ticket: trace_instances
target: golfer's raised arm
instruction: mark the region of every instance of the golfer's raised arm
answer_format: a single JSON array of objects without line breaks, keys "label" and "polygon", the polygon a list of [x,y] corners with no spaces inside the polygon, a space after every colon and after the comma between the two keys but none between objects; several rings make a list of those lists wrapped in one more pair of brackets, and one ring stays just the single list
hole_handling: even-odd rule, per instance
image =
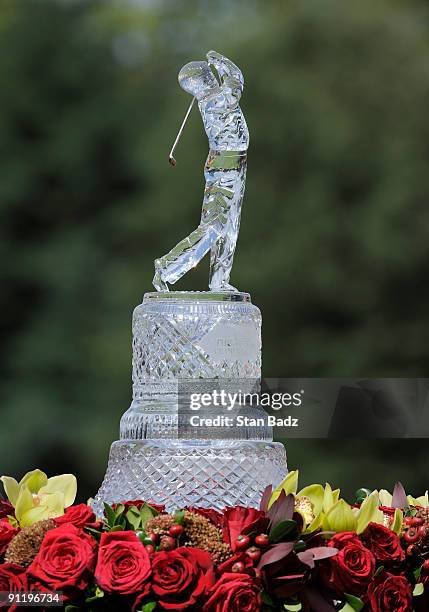
[{"label": "golfer's raised arm", "polygon": [[211,51],[207,53],[208,64],[214,66],[218,73],[224,84],[229,84],[225,81],[234,81],[234,85],[242,91],[244,87],[244,78],[240,69],[229,59],[215,51]]}]

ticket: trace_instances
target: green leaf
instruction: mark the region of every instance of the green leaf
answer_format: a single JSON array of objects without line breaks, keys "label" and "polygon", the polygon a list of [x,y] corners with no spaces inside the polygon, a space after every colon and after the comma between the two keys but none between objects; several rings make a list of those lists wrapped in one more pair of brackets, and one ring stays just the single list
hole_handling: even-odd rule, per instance
[{"label": "green leaf", "polygon": [[100,538],[101,534],[102,533],[98,530],[94,528],[85,526],[84,531],[93,536],[94,538],[98,540]]},{"label": "green leaf", "polygon": [[262,591],[261,594],[261,602],[266,605],[272,607],[275,605],[273,600],[269,594],[265,591]]},{"label": "green leaf", "polygon": [[91,603],[99,599],[103,598],[105,593],[104,592],[100,587],[96,586],[96,587],[92,595],[86,598],[85,601],[87,603]]},{"label": "green leaf", "polygon": [[356,491],[355,495],[357,503],[360,503],[365,499],[371,494],[371,490],[370,490],[366,488],[361,488]]},{"label": "green leaf", "polygon": [[141,509],[140,512],[140,517],[141,527],[144,528],[146,524],[149,520],[153,518],[154,514],[152,508],[146,504],[144,504]]},{"label": "green leaf", "polygon": [[135,531],[139,528],[141,522],[140,513],[136,514],[130,510],[125,514],[126,518]]},{"label": "green leaf", "polygon": [[415,585],[413,592],[413,596],[416,597],[417,597],[423,594],[424,592],[424,587],[423,583],[420,582]]},{"label": "green leaf", "polygon": [[418,581],[420,577],[422,569],[422,566],[421,566],[414,570],[413,575],[416,581]]},{"label": "green leaf", "polygon": [[362,600],[358,597],[349,594],[345,594],[345,597],[348,603],[352,608],[355,612],[360,612],[364,606],[364,604]]},{"label": "green leaf", "polygon": [[149,602],[145,604],[136,612],[152,612],[156,607],[157,603],[155,602]]},{"label": "green leaf", "polygon": [[119,517],[124,511],[125,510],[125,506],[123,504],[119,504],[115,507],[114,511],[115,517]]},{"label": "green leaf", "polygon": [[380,566],[376,569],[376,570],[374,574],[374,578],[375,578],[381,574],[384,570],[384,566],[382,565]]},{"label": "green leaf", "polygon": [[354,608],[348,603],[344,603],[346,604],[341,608],[340,607],[339,612],[354,612]]},{"label": "green leaf", "polygon": [[183,510],[176,510],[174,514],[174,519],[175,523],[182,525],[183,525],[184,521],[185,511]]},{"label": "green leaf", "polygon": [[104,504],[104,513],[106,517],[108,526],[111,527],[115,524],[116,517],[115,513],[113,509],[109,504],[105,503]]},{"label": "green leaf", "polygon": [[296,542],[294,546],[294,550],[296,553],[305,551],[307,547],[305,541],[301,539]]},{"label": "green leaf", "polygon": [[297,539],[299,535],[299,532],[297,524],[295,520],[290,519],[288,520],[282,521],[275,526],[271,531],[269,535],[270,542],[275,543],[282,541],[293,541]]},{"label": "green leaf", "polygon": [[112,532],[117,532],[125,530],[119,525],[114,525],[107,531]]},{"label": "green leaf", "polygon": [[153,516],[157,516],[161,513],[157,510],[149,503],[150,504],[147,504],[150,508],[152,512]]},{"label": "green leaf", "polygon": [[114,526],[118,526],[122,529],[125,530],[127,526],[127,520],[125,516],[123,515],[118,516],[120,517],[115,517],[115,521]]},{"label": "green leaf", "polygon": [[284,605],[284,609],[290,612],[298,612],[302,610],[302,605],[299,601],[298,603],[290,603],[292,604],[285,603]]}]

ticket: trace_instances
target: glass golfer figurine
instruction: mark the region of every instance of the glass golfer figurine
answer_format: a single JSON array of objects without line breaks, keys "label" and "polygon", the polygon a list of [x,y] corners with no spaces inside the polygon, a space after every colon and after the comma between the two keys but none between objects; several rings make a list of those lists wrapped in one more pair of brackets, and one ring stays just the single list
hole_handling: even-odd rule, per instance
[{"label": "glass golfer figurine", "polygon": [[[189,425],[186,397],[191,389],[212,391],[225,384],[230,391],[237,382],[237,391],[252,393],[261,376],[261,314],[248,293],[237,291],[228,283],[238,234],[246,171],[246,153],[249,140],[247,126],[239,105],[243,84],[242,72],[228,59],[212,51],[207,54],[207,61],[192,62],[183,67],[179,74],[179,83],[193,98],[170,154],[170,163],[175,164],[174,151],[192,107],[198,102],[210,148],[205,168],[206,183],[200,225],[166,255],[155,262],[154,290],[144,294],[143,301],[133,312],[132,336],[133,358],[132,362],[133,396],[131,405],[121,418],[120,437],[111,447],[106,475],[93,505],[101,517],[104,503],[117,503],[127,499],[143,499],[166,505],[168,510],[190,506],[221,508],[238,505],[259,506],[262,493],[268,484],[278,485],[287,473],[286,453],[283,444],[272,440],[272,431],[260,406],[245,406],[246,415],[254,418],[255,425],[221,428]],[[168,283],[174,283],[199,262],[211,250],[210,291],[168,291]]]},{"label": "glass golfer figurine", "polygon": [[246,154],[249,142],[247,125],[239,104],[244,85],[243,75],[238,67],[229,59],[214,51],[207,53],[207,61],[194,61],[187,64],[180,70],[178,78],[181,88],[194,96],[171,151],[169,160],[172,165],[176,164],[173,153],[196,99],[198,104],[209,143],[209,153],[204,170],[206,183],[200,224],[190,235],[182,240],[168,253],[155,261],[155,273],[153,284],[157,291],[168,291],[168,283],[173,284],[197,264],[210,250],[210,263],[209,286],[211,291],[237,291],[229,282],[235,249],[239,231],[241,210],[245,187],[246,171]]}]

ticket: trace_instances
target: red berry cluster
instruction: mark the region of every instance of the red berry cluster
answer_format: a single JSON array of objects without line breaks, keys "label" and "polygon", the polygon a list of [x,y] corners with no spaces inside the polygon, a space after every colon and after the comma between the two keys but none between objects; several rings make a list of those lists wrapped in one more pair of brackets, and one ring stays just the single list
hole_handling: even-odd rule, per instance
[{"label": "red berry cluster", "polygon": [[144,541],[145,547],[149,554],[155,553],[155,546],[157,546],[157,550],[169,551],[174,549],[176,546],[180,537],[184,532],[184,527],[179,524],[173,524],[169,529],[169,535],[159,535],[153,532],[148,533]]},{"label": "red berry cluster", "polygon": [[[243,552],[250,558],[254,565],[258,562],[261,556],[261,549],[267,547],[270,543],[268,535],[264,534],[257,534],[253,543],[251,537],[247,535],[239,535],[235,542],[235,550],[238,552]],[[238,560],[232,567],[232,571],[240,573],[244,571],[245,567],[244,563]]]},{"label": "red berry cluster", "polygon": [[404,522],[405,532],[403,537],[407,545],[406,551],[408,556],[421,555],[428,544],[427,539],[429,535],[429,524],[420,516],[404,517]]}]

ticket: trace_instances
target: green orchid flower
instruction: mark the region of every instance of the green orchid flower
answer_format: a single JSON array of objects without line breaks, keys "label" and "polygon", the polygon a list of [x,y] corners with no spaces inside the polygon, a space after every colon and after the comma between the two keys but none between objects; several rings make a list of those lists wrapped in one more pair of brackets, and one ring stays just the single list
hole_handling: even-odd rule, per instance
[{"label": "green orchid flower", "polygon": [[324,517],[334,504],[338,503],[340,492],[339,488],[333,491],[329,483],[325,483],[325,487],[319,484],[310,485],[302,489],[297,493],[296,498],[297,502],[296,507],[296,511],[300,512],[300,500],[307,499],[311,502],[312,513],[304,516],[304,533],[308,534],[316,531],[322,527]]},{"label": "green orchid flower", "polygon": [[425,495],[415,498],[411,496],[408,496],[407,499],[410,505],[415,506],[420,506],[424,508],[429,508],[429,493],[427,490],[425,494]]},{"label": "green orchid flower", "polygon": [[18,483],[14,478],[5,475],[0,478],[9,501],[14,507],[16,520],[21,528],[29,526],[36,522],[50,518],[54,518],[64,514],[64,509],[72,505],[76,497],[77,487],[76,477],[71,474],[65,474],[48,478],[46,474],[40,470],[36,469],[27,473]]},{"label": "green orchid flower", "polygon": [[[334,532],[351,531],[362,533],[371,521],[384,524],[384,516],[379,507],[379,492],[374,492],[365,499],[359,508],[354,508],[341,498],[339,489],[333,490],[329,483],[325,483],[325,487],[319,484],[310,485],[297,492],[299,472],[297,470],[289,473],[285,479],[273,492],[269,504],[269,508],[284,490],[286,494],[295,494],[295,511],[303,517],[303,534],[310,534],[321,529]],[[399,510],[394,519],[394,529],[397,533],[402,524],[402,514]]]}]

